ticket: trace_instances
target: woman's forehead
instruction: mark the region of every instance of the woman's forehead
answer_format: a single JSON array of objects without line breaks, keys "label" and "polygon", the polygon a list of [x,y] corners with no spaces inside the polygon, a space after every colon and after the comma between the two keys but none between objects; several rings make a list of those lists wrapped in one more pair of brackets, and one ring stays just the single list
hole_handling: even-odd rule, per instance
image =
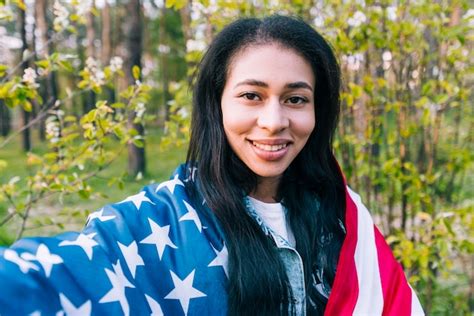
[{"label": "woman's forehead", "polygon": [[255,80],[265,82],[269,81],[282,80],[291,82],[302,81],[306,81],[312,86],[314,86],[314,74],[310,63],[299,53],[293,49],[287,47],[277,43],[268,43],[264,44],[247,46],[236,53],[232,58],[227,71],[227,80],[237,81],[248,80]]}]

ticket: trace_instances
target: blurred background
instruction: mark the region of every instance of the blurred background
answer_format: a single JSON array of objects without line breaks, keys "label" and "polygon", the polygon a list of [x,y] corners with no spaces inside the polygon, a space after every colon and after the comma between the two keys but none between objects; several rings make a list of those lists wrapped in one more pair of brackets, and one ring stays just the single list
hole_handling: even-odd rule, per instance
[{"label": "blurred background", "polygon": [[343,72],[342,113],[335,141],[335,153],[351,187],[359,192],[404,268],[428,315],[472,315],[474,311],[474,212],[473,147],[474,126],[472,85],[474,80],[473,65],[474,10],[471,1],[416,0],[408,1],[337,0],[253,1],[197,0],[116,0],[60,0],[0,0],[0,245],[9,245],[22,236],[55,234],[65,230],[80,230],[89,214],[105,204],[120,201],[150,183],[165,180],[185,158],[189,127],[192,78],[199,60],[215,34],[226,24],[239,17],[250,16],[263,17],[274,13],[298,16],[312,25],[332,44]]}]

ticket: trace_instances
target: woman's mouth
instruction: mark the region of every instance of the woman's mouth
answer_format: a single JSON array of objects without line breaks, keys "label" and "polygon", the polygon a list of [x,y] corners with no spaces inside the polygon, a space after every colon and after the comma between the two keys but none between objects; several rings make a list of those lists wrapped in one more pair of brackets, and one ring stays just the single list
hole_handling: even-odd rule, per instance
[{"label": "woman's mouth", "polygon": [[253,141],[252,144],[256,147],[262,150],[266,151],[275,152],[287,147],[288,143],[287,143],[276,145],[263,144]]},{"label": "woman's mouth", "polygon": [[254,152],[260,159],[267,161],[274,161],[279,160],[285,156],[288,151],[289,145],[292,144],[288,141],[277,140],[279,141],[264,142],[266,143],[255,141],[250,141]]}]

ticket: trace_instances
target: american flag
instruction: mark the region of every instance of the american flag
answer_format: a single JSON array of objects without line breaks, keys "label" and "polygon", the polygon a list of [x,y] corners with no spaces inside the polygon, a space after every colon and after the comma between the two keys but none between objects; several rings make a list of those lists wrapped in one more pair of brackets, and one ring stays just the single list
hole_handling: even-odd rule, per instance
[{"label": "american flag", "polygon": [[[208,315],[225,315],[227,311],[227,251],[223,233],[215,218],[206,207],[192,205],[184,187],[185,182],[193,180],[185,177],[186,169],[184,165],[178,168],[170,180],[157,185],[149,185],[137,194],[129,197],[118,203],[109,205],[90,215],[82,233],[66,233],[53,237],[23,238],[9,248],[0,248],[0,315]],[[326,311],[326,315],[424,315],[418,300],[408,284],[400,266],[393,257],[383,238],[373,224],[367,209],[362,205],[358,196],[348,189],[347,194],[346,226],[347,236],[341,251],[336,277]]]}]

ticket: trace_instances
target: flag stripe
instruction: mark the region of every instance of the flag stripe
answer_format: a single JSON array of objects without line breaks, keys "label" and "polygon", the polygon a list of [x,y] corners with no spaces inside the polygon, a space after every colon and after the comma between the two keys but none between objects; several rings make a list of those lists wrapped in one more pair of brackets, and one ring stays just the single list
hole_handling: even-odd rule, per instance
[{"label": "flag stripe", "polygon": [[374,229],[374,225],[370,215],[366,207],[362,204],[360,196],[348,189],[349,193],[353,200],[357,208],[358,224],[357,230],[358,232],[357,244],[355,252],[355,262],[358,278],[359,294],[357,302],[352,315],[366,315],[370,311],[370,315],[381,315],[383,310],[384,302],[379,270],[379,260],[377,252]]},{"label": "flag stripe", "polygon": [[354,257],[357,241],[357,208],[346,189],[346,213],[345,219],[346,237],[342,246],[337,266],[337,271],[329,299],[325,311],[325,315],[330,315],[347,316],[352,315],[358,297],[359,289]]},{"label": "flag stripe", "polygon": [[385,305],[383,315],[411,315],[411,309],[412,293],[404,274],[402,267],[394,258],[391,250],[384,238],[377,228],[375,226],[374,230],[376,237],[376,243],[378,251],[379,261],[385,263],[380,266],[380,278],[381,276]]}]

